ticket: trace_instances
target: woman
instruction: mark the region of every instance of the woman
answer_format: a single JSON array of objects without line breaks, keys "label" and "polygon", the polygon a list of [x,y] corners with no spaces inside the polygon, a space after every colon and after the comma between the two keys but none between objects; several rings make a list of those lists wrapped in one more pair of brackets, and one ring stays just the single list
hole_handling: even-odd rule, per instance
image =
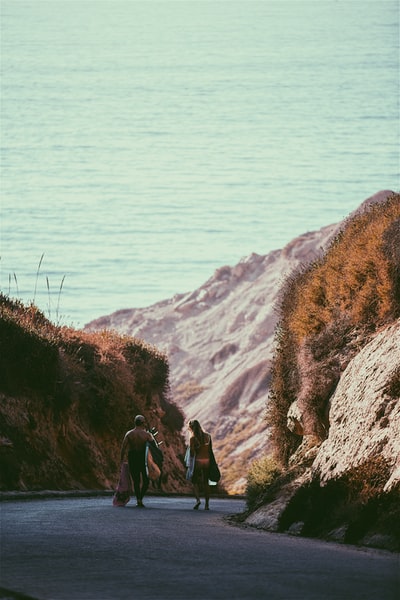
[{"label": "woman", "polygon": [[202,430],[198,420],[189,421],[190,439],[190,455],[195,458],[194,471],[193,470],[192,482],[196,499],[196,503],[193,508],[197,510],[201,504],[200,497],[200,486],[203,486],[205,497],[205,510],[209,510],[209,486],[208,479],[210,464],[210,458],[211,438],[210,434]]}]

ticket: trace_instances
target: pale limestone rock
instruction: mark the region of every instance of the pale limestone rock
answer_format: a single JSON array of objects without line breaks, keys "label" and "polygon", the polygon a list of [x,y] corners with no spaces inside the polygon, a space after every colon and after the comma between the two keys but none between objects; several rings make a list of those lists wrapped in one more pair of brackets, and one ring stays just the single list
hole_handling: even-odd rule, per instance
[{"label": "pale limestone rock", "polygon": [[289,408],[287,415],[287,426],[289,430],[297,435],[304,435],[304,430],[302,420],[302,414],[298,405],[297,401],[294,401]]},{"label": "pale limestone rock", "polygon": [[287,531],[288,534],[296,536],[300,536],[302,533],[304,526],[304,522],[300,521],[299,521],[292,524]]},{"label": "pale limestone rock", "polygon": [[391,473],[384,490],[390,490],[395,483],[400,481],[400,398],[392,398],[388,392],[388,386],[395,370],[400,368],[400,319],[378,333],[351,361],[343,374],[332,398],[329,418],[330,426],[328,437],[322,444],[312,468],[314,476],[318,475],[321,479],[322,484],[339,476],[351,468],[360,465],[369,459],[378,456],[387,460],[391,467]]},{"label": "pale limestone rock", "polygon": [[278,497],[268,504],[263,505],[248,516],[245,521],[246,524],[260,529],[271,531],[278,531],[280,518],[290,501],[294,496],[300,487],[309,483],[310,483],[310,472],[309,470],[295,480],[289,483],[283,488],[281,489]]},{"label": "pale limestone rock", "polygon": [[[247,517],[246,524],[271,531],[278,531],[280,518],[295,494],[300,488],[307,485],[316,477],[321,478],[322,484],[369,459],[378,456],[385,458],[391,465],[391,473],[384,490],[389,491],[394,484],[400,482],[400,398],[392,398],[388,392],[390,380],[394,373],[400,366],[400,319],[378,333],[359,353],[348,365],[331,400],[329,437],[321,444],[317,437],[304,436],[302,444],[290,459],[290,467],[297,467],[301,466],[306,469],[302,475],[281,489],[277,498],[270,503],[259,508]],[[329,539],[344,541],[347,524],[329,533]],[[381,546],[390,549],[392,541],[384,539],[379,542]],[[291,413],[301,420],[297,405],[291,407]],[[362,542],[366,545],[377,545],[376,538]]]},{"label": "pale limestone rock", "polygon": [[345,524],[329,532],[327,539],[333,541],[344,543],[346,535],[348,528],[348,526],[349,525]]},{"label": "pale limestone rock", "polygon": [[278,499],[266,505],[264,505],[249,515],[246,520],[246,524],[260,529],[264,529],[270,531],[278,531],[279,519],[287,503],[287,500],[280,497]]},{"label": "pale limestone rock", "polygon": [[315,459],[318,453],[321,443],[320,437],[311,434],[309,435],[304,435],[302,442],[294,454],[290,457],[289,462],[289,467],[302,466],[310,466]]}]

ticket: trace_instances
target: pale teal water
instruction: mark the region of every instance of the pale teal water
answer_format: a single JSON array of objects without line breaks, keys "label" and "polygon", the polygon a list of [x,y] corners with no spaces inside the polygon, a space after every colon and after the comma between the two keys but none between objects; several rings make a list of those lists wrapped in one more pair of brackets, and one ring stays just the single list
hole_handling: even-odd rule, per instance
[{"label": "pale teal water", "polygon": [[[397,1],[320,0],[141,2],[122,0],[70,1],[66,0],[1,0],[2,130],[1,289],[25,300],[33,300],[37,265],[44,252],[35,302],[55,319],[60,282],[66,275],[57,316],[78,327],[93,318],[121,308],[143,306],[198,287],[222,264],[233,264],[252,252],[264,254],[287,243],[295,236],[342,219],[366,198],[381,189],[398,189],[399,6]],[[46,277],[50,288],[50,305]]]}]

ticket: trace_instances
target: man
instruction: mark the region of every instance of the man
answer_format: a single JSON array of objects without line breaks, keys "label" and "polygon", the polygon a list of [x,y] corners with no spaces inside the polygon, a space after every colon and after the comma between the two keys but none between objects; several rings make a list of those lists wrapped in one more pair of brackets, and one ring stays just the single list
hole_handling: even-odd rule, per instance
[{"label": "man", "polygon": [[121,462],[123,462],[125,457],[126,451],[128,451],[128,458],[129,468],[133,481],[135,494],[138,507],[144,508],[143,499],[149,485],[149,480],[146,469],[145,452],[146,454],[146,443],[154,440],[153,436],[146,430],[146,421],[144,415],[137,415],[135,418],[135,428],[126,433],[121,448]]}]

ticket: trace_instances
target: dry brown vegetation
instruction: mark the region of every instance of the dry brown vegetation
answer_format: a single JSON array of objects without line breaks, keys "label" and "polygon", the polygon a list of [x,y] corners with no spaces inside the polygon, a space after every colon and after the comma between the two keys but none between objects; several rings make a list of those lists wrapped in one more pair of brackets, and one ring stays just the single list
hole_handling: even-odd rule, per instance
[{"label": "dry brown vegetation", "polygon": [[327,433],[326,411],[329,398],[334,390],[341,373],[350,360],[368,340],[368,336],[380,327],[393,321],[400,316],[400,194],[394,194],[385,201],[372,206],[348,220],[328,249],[317,261],[296,271],[285,282],[279,304],[279,323],[276,334],[277,348],[273,362],[271,391],[267,413],[277,457],[285,464],[300,442],[300,437],[288,431],[286,418],[289,407],[295,399],[301,407],[304,417],[304,434],[324,439]]},{"label": "dry brown vegetation", "polygon": [[116,484],[119,468],[119,451],[124,433],[133,426],[134,415],[140,413],[146,416],[150,425],[159,430],[159,439],[164,440],[165,470],[163,485],[166,491],[185,490],[186,486],[183,463],[184,441],[180,433],[183,423],[183,414],[169,399],[169,366],[166,356],[141,340],[107,331],[88,333],[54,325],[33,305],[27,306],[0,293],[0,468],[1,472],[0,489],[33,489],[112,488]]}]

